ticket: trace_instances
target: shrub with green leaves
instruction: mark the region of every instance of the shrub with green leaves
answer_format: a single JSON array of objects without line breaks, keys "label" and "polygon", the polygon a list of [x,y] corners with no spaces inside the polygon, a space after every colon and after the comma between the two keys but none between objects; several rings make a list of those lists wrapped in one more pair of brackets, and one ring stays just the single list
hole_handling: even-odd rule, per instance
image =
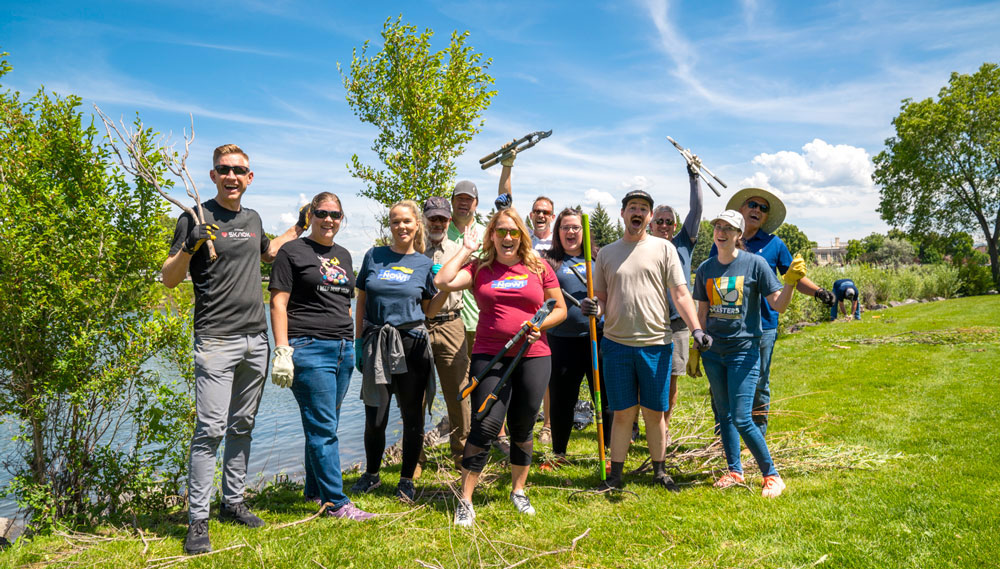
[{"label": "shrub with green leaves", "polygon": [[[179,493],[191,423],[189,304],[180,299],[174,310],[160,310],[159,264],[166,258],[169,232],[157,219],[167,211],[159,194],[146,182],[126,179],[113,165],[108,143],[78,109],[80,98],[51,95],[43,89],[26,101],[16,92],[0,91],[0,230],[4,247],[0,248],[0,368],[0,417],[17,425],[17,450],[6,459],[14,477],[9,488],[39,527],[58,521],[87,522],[99,518],[113,520],[162,506],[164,496]],[[181,365],[180,379],[164,379],[154,370],[168,362]],[[142,150],[158,165],[150,131],[143,131]],[[11,68],[0,61],[0,77]]]}]

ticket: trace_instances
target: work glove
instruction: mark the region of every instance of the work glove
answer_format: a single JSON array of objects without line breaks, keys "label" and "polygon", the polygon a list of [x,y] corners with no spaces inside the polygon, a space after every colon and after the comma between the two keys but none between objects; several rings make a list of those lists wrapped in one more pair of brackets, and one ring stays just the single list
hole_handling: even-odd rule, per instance
[{"label": "work glove", "polygon": [[311,211],[311,204],[306,204],[301,207],[299,211],[299,216],[295,226],[297,226],[304,230],[308,228],[312,220]]},{"label": "work glove", "polygon": [[806,274],[806,270],[805,263],[801,255],[796,255],[793,260],[787,271],[783,276],[783,281],[785,285],[795,286]]},{"label": "work glove", "polygon": [[511,207],[512,205],[512,198],[511,194],[505,193],[498,195],[494,202],[494,206],[497,211],[502,211]]},{"label": "work glove", "polygon": [[279,387],[286,388],[291,386],[294,378],[294,368],[292,356],[294,349],[289,346],[276,346],[275,353],[272,363],[272,367],[271,378],[273,383]]},{"label": "work glove", "polygon": [[218,225],[207,223],[193,225],[187,237],[183,246],[183,250],[190,254],[194,254],[202,245],[207,240],[216,240],[214,232],[219,229]]},{"label": "work glove", "polygon": [[599,305],[596,297],[586,297],[580,301],[580,309],[584,316],[591,317],[597,317]]},{"label": "work glove", "polygon": [[363,338],[358,338],[354,340],[355,354],[355,367],[358,372],[363,372],[363,360],[364,342]]},{"label": "work glove", "polygon": [[830,307],[834,306],[836,302],[835,295],[831,292],[822,288],[820,288],[815,292],[814,297]]},{"label": "work glove", "polygon": [[501,160],[501,165],[504,167],[512,167],[516,158],[516,150],[511,150],[507,156]]},{"label": "work glove", "polygon": [[[699,169],[700,161],[697,162],[699,163],[695,164],[688,162],[687,166],[687,170],[690,178],[698,178],[700,174]],[[697,157],[694,158],[697,159]]]},{"label": "work glove", "polygon": [[697,348],[693,346],[689,348],[689,358],[686,367],[686,371],[687,375],[693,378],[701,377],[702,375],[700,364],[700,352]]},{"label": "work glove", "polygon": [[693,331],[692,336],[694,340],[694,345],[698,350],[703,352],[711,348],[713,341],[712,337],[707,334],[701,329],[697,329]]}]

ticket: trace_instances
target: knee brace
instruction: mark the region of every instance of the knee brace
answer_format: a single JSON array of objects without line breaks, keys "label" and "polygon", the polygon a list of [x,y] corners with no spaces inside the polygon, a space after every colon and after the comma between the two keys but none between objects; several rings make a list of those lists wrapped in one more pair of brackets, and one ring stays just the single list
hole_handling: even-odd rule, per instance
[{"label": "knee brace", "polygon": [[523,466],[531,466],[533,442],[530,437],[526,442],[517,442],[511,445],[510,454],[510,462],[512,465]]},{"label": "knee brace", "polygon": [[462,459],[462,467],[472,472],[481,473],[487,463],[491,442],[489,441],[481,441],[478,433],[472,432],[469,436],[466,442],[464,455]]}]

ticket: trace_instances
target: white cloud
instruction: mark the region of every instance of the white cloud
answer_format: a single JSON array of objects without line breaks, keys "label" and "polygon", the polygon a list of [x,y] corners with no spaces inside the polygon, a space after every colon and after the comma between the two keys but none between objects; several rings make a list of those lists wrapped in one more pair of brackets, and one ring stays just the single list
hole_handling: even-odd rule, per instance
[{"label": "white cloud", "polygon": [[583,204],[589,208],[593,208],[600,204],[604,205],[606,208],[608,204],[614,204],[616,200],[610,193],[591,188],[585,191],[584,196]]},{"label": "white cloud", "polygon": [[298,214],[291,212],[284,212],[279,215],[280,225],[285,226],[290,225],[298,221]]},{"label": "white cloud", "polygon": [[654,185],[654,183],[646,177],[641,175],[635,175],[631,179],[623,181],[619,183],[619,188],[625,192],[636,190],[640,190],[649,191]]},{"label": "white cloud", "polygon": [[764,153],[757,155],[751,162],[756,166],[764,169],[741,181],[743,184],[776,190],[788,205],[805,206],[826,206],[836,204],[858,204],[867,201],[877,193],[872,179],[873,165],[865,149],[843,144],[832,145],[820,139],[815,139],[802,147],[802,152],[780,151],[772,154]]}]

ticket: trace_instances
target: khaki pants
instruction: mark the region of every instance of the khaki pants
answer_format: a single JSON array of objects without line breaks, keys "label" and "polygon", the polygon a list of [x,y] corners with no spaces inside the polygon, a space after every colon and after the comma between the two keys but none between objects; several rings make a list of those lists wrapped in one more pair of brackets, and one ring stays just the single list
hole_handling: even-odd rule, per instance
[{"label": "khaki pants", "polygon": [[452,457],[458,462],[463,457],[465,443],[470,429],[471,415],[470,398],[459,401],[459,396],[468,379],[469,359],[466,342],[466,331],[460,317],[447,322],[427,323],[430,341],[441,389],[442,396],[446,403],[449,421],[451,427],[450,442]]}]

